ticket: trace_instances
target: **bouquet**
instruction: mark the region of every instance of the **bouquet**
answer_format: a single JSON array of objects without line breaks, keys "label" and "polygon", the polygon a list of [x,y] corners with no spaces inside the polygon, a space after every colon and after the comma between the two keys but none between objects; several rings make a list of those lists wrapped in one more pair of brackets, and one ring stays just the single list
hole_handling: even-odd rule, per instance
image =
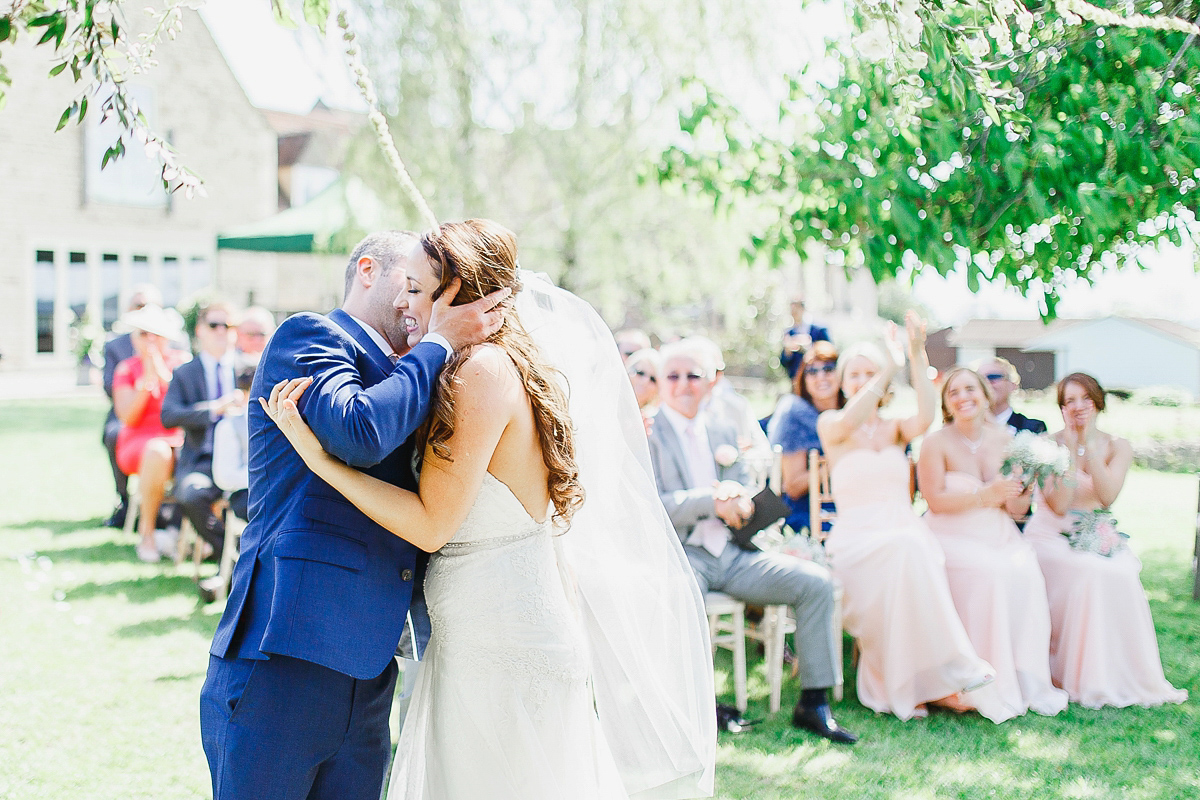
[{"label": "bouquet", "polygon": [[1066,448],[1053,441],[1028,431],[1021,431],[1015,435],[1009,445],[1000,469],[1001,474],[1007,477],[1019,472],[1023,479],[1025,488],[1036,482],[1039,488],[1044,489],[1046,479],[1051,476],[1060,477],[1070,469],[1070,455]]},{"label": "bouquet", "polygon": [[1070,528],[1061,533],[1068,538],[1070,546],[1074,549],[1093,553],[1106,557],[1111,557],[1127,547],[1128,535],[1118,530],[1116,521],[1111,511],[1104,509],[1098,509],[1091,511],[1071,510],[1072,523]]},{"label": "bouquet", "polygon": [[783,535],[774,549],[778,552],[811,562],[819,566],[829,568],[829,562],[823,544],[812,536],[810,532],[806,530],[795,532],[789,527],[785,527]]}]

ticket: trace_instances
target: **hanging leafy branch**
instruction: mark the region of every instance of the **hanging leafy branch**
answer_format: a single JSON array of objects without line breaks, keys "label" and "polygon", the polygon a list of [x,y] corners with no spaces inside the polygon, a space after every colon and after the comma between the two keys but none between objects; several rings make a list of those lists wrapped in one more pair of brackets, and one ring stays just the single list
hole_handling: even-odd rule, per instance
[{"label": "hanging leafy branch", "polygon": [[[964,52],[963,27],[927,18],[920,27],[920,67],[897,81],[897,63],[830,45],[840,73],[835,85],[822,88],[806,74],[793,77],[790,98],[781,105],[779,132],[768,134],[753,128],[731,103],[704,86],[692,85],[694,103],[680,115],[681,142],[664,153],[658,166],[659,179],[683,184],[711,197],[718,208],[751,201],[769,217],[746,248],[745,256],[778,262],[787,254],[831,250],[849,266],[865,265],[877,279],[932,268],[943,274],[962,267],[973,290],[984,280],[1001,280],[1041,299],[1043,315],[1053,316],[1059,290],[1070,275],[1091,279],[1094,267],[1134,266],[1137,245],[1194,235],[1186,223],[1197,215],[1200,172],[1200,115],[1195,88],[1200,77],[1200,53],[1182,33],[1152,34],[1128,27],[1086,30],[1047,6],[1014,29],[992,29],[1003,44],[989,40],[990,60],[973,62]],[[1190,15],[1196,7],[1176,6]]]}]

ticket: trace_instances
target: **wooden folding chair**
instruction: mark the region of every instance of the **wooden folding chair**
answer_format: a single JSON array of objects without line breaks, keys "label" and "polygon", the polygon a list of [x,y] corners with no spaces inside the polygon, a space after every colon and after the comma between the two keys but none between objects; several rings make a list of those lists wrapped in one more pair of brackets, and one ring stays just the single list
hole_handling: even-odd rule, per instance
[{"label": "wooden folding chair", "polygon": [[733,653],[735,698],[738,711],[745,713],[748,704],[745,641],[746,637],[745,618],[745,604],[721,592],[707,592],[704,599],[706,612],[709,620],[710,638],[714,654],[718,646],[729,650]]}]

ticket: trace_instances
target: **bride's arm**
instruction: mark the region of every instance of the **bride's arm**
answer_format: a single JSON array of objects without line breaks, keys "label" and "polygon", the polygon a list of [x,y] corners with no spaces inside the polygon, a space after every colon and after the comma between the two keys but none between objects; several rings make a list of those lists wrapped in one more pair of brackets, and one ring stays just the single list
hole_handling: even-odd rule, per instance
[{"label": "bride's arm", "polygon": [[398,488],[342,463],[325,452],[297,410],[296,401],[312,381],[306,377],[277,385],[264,406],[310,469],[381,526],[429,553],[438,550],[458,531],[478,493],[488,466],[511,415],[514,380],[492,357],[482,356],[488,348],[478,348],[459,370],[455,404],[455,432],[447,443],[454,459],[447,461],[426,450],[418,494]]}]

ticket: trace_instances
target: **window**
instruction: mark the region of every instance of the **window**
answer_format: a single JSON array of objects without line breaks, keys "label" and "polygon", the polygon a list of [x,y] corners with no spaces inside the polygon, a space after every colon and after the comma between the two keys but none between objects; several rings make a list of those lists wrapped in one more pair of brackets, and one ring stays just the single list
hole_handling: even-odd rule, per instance
[{"label": "window", "polygon": [[74,315],[74,319],[80,319],[86,314],[90,291],[90,277],[86,253],[78,252],[70,252],[68,258],[67,291],[68,305]]},{"label": "window", "polygon": [[144,255],[134,255],[132,258],[132,265],[130,278],[131,282],[131,288],[135,289],[142,284],[153,284],[148,256]]},{"label": "window", "polygon": [[197,256],[192,258],[190,262],[188,279],[189,291],[193,293],[209,288],[211,285],[212,279],[210,265],[206,258]]},{"label": "window", "polygon": [[162,260],[160,275],[160,289],[163,296],[164,307],[172,307],[178,304],[181,298],[181,270],[179,259],[174,256],[165,256]]},{"label": "window", "polygon": [[120,299],[121,277],[120,262],[117,254],[106,253],[101,256],[102,325],[105,331],[111,331],[113,325],[120,315]]},{"label": "window", "polygon": [[37,353],[54,353],[54,324],[56,289],[56,273],[54,253],[50,251],[39,250],[36,254],[34,273],[36,312]]}]

